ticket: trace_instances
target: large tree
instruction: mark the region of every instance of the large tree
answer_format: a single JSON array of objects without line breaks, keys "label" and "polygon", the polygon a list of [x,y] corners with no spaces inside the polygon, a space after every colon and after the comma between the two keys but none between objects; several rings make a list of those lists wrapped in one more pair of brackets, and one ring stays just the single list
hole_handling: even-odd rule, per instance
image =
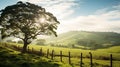
[{"label": "large tree", "polygon": [[59,23],[59,22],[54,15],[50,13],[45,11],[45,8],[43,8],[40,6],[26,2],[27,3],[24,3],[20,1],[21,2],[17,2],[16,4],[9,6],[8,6],[4,9],[0,11],[0,24],[3,28],[2,31],[2,38],[6,37],[7,36],[13,36],[19,38],[23,40],[24,44],[22,52],[25,53],[27,49],[27,45],[29,45],[33,39],[34,39],[38,36],[36,35],[41,35],[45,34],[48,35],[55,34],[53,35],[57,36],[56,32],[57,26]]}]

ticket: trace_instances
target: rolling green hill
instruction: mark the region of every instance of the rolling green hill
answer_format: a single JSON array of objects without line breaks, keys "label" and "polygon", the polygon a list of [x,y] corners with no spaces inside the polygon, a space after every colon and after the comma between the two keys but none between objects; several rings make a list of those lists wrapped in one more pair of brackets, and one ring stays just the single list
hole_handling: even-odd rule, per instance
[{"label": "rolling green hill", "polygon": [[120,45],[120,34],[119,33],[109,32],[93,32],[79,31],[71,31],[66,33],[60,34],[59,33],[58,37],[53,37],[53,36],[48,39],[47,38],[47,42],[57,45],[65,45],[70,46],[71,45],[75,47],[76,46],[82,46],[96,48],[107,47],[116,45]]}]

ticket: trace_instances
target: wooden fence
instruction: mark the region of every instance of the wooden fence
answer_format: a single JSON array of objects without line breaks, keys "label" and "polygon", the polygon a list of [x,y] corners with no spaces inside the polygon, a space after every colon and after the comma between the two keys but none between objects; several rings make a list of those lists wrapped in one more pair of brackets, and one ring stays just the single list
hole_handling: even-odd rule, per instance
[{"label": "wooden fence", "polygon": [[[40,51],[35,51],[33,47],[31,50],[28,46],[27,51],[29,53],[36,54],[42,56],[46,56],[44,57],[50,58],[51,56],[51,60],[54,60],[55,57],[60,57],[60,62],[63,62],[63,57],[68,57],[68,63],[71,64],[72,63],[71,58],[72,58],[70,50],[68,53],[68,56],[63,55],[63,53],[64,52],[60,51],[59,55],[55,55],[55,51],[53,49],[50,54],[50,50],[48,49],[46,50],[46,54],[41,51],[44,49],[40,48]],[[4,44],[5,47],[7,47],[11,48],[15,50],[21,51],[22,49],[23,48],[18,45],[18,46],[13,45],[9,47],[7,44]],[[90,61],[89,65],[90,63],[90,67],[93,67],[94,66],[93,61],[93,57],[91,52],[89,52],[89,57]],[[80,53],[80,58],[79,56],[80,60],[80,63],[79,61],[80,64],[79,65],[81,66],[79,67],[83,67],[83,53]],[[109,67],[113,67],[113,58],[111,53],[109,58],[110,60],[110,62]]]}]

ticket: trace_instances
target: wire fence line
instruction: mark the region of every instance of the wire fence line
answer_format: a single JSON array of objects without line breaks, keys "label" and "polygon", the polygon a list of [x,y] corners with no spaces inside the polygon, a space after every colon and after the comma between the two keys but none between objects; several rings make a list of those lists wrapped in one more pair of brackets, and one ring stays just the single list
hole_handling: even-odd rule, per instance
[{"label": "wire fence line", "polygon": [[[68,63],[71,64],[72,64],[73,60],[72,62],[71,58],[75,58],[76,57],[71,56],[71,52],[69,51],[67,56],[62,54],[64,53],[61,51],[60,50],[59,55],[57,54],[56,56],[55,51],[56,50],[52,50],[50,53],[50,49],[47,49],[45,53],[44,53],[42,48],[41,47],[39,51],[36,51],[33,47],[31,50],[28,46],[27,48],[27,53],[31,54],[35,54],[41,56],[45,56],[43,57],[50,58],[52,60],[56,59],[55,58],[55,57],[59,57],[61,59],[58,61],[63,62],[63,58],[65,57],[68,58]],[[3,43],[5,44],[2,44],[2,46],[10,48],[15,50],[20,51],[22,50],[22,47],[18,45],[8,45],[7,43]],[[89,52],[89,57],[87,58],[91,59],[89,61],[89,66],[91,67],[95,67],[93,63],[93,56],[91,52]],[[83,65],[83,58],[84,60],[83,53],[80,53],[80,56],[76,58],[80,58],[79,59],[80,61],[79,62],[79,66],[82,67],[83,67],[84,63]],[[110,54],[109,58],[110,64],[109,62],[109,66],[101,66],[104,67],[113,67],[113,56],[114,55]]]}]

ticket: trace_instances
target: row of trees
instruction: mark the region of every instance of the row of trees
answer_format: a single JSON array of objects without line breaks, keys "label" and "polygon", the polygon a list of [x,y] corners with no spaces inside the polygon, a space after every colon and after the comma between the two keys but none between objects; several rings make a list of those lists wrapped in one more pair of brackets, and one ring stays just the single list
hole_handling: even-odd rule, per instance
[{"label": "row of trees", "polygon": [[15,4],[10,6],[7,6],[5,9],[1,10],[0,11],[0,25],[2,28],[1,33],[2,31],[1,36],[2,34],[2,39],[6,37],[13,36],[22,40],[24,44],[23,48],[22,53],[25,53],[26,51],[27,46],[31,43],[33,39],[36,39],[37,35],[48,35],[55,34],[53,35],[57,36],[56,32],[57,26],[59,23],[59,22],[55,16],[52,16],[54,15],[48,12],[46,12],[45,8],[43,8],[40,6],[33,4],[32,4],[28,2],[24,3],[20,1]]},{"label": "row of trees", "polygon": [[[32,41],[36,43],[34,43],[32,44],[39,45],[46,45],[46,40],[44,39],[37,39],[34,41]],[[22,40],[15,41],[10,39],[8,39],[4,41],[11,43],[15,43],[24,44]]]}]

